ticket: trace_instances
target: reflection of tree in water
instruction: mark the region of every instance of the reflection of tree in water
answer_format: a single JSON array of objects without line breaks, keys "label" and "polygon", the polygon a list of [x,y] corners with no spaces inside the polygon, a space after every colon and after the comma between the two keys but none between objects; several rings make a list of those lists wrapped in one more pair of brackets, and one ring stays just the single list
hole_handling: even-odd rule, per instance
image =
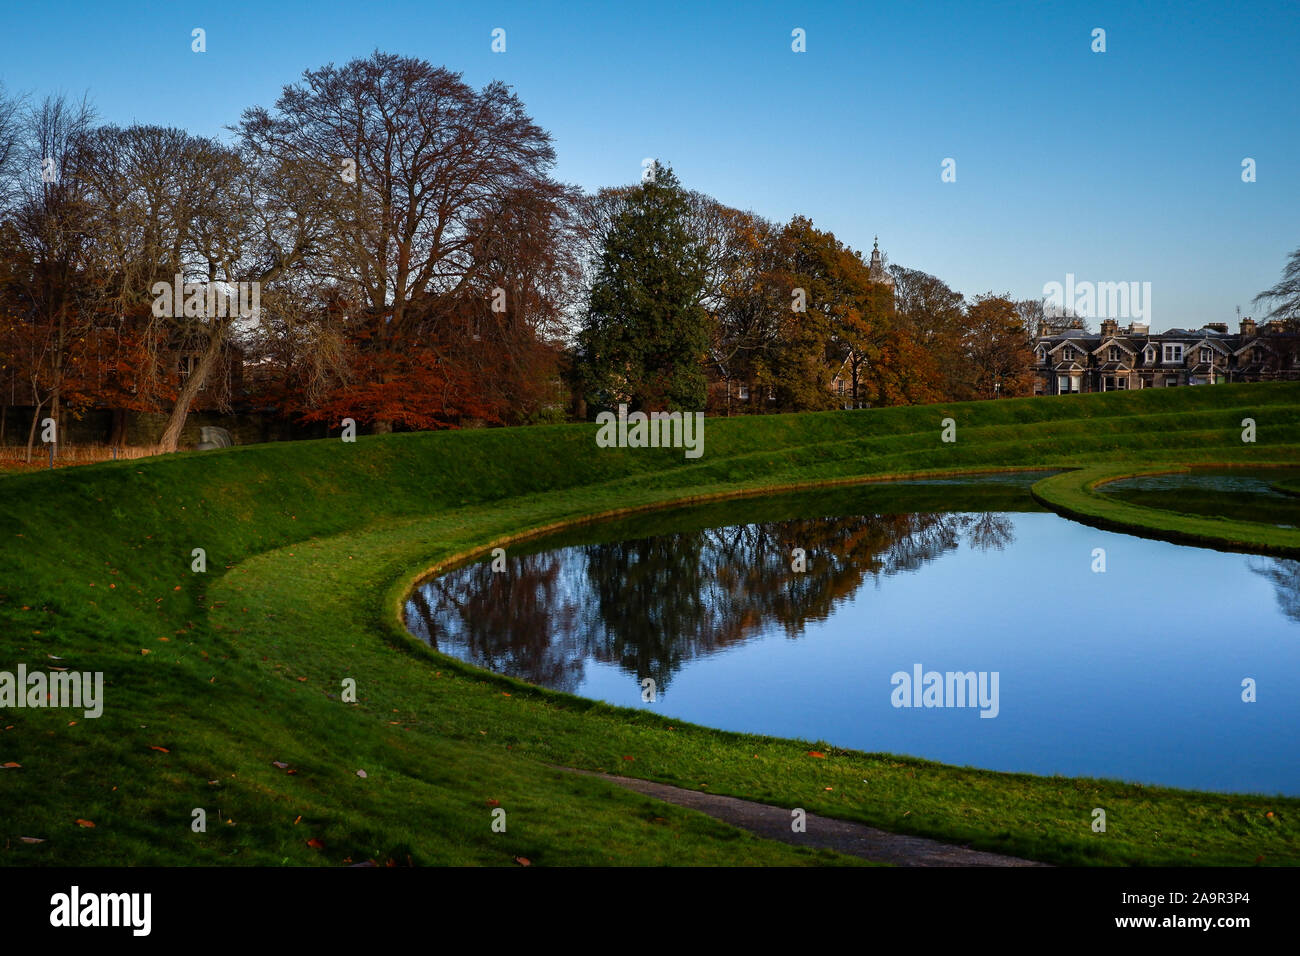
[{"label": "reflection of tree in water", "polygon": [[[661,694],[685,661],[734,645],[766,629],[779,628],[790,638],[799,637],[808,621],[825,620],[839,603],[853,596],[867,578],[915,570],[958,546],[963,532],[976,550],[1001,549],[1012,540],[1012,523],[1003,515],[906,514],[807,519],[733,526],[594,545],[508,559],[508,570],[494,574],[486,562],[468,566],[421,585],[408,606],[408,626],[436,647],[483,667],[557,689],[572,690],[580,686],[586,658],[613,663],[638,679],[653,677]],[[807,571],[795,573],[791,566],[793,549],[804,549]]]},{"label": "reflection of tree in water", "polygon": [[970,521],[967,531],[969,545],[976,550],[983,552],[992,550],[1001,551],[1015,539],[1012,522],[1006,515],[997,513],[982,513],[965,517]]},{"label": "reflection of tree in water", "polygon": [[407,627],[435,648],[465,659],[478,666],[555,689],[574,690],[582,683],[585,649],[573,646],[578,609],[572,587],[564,587],[564,576],[572,577],[574,569],[565,551],[508,558],[506,570],[493,573],[490,562],[475,563],[426,582],[414,591],[407,607]]},{"label": "reflection of tree in water", "polygon": [[1275,587],[1278,604],[1284,614],[1293,621],[1300,622],[1300,561],[1285,559],[1252,559],[1249,563],[1250,569],[1271,581]]}]

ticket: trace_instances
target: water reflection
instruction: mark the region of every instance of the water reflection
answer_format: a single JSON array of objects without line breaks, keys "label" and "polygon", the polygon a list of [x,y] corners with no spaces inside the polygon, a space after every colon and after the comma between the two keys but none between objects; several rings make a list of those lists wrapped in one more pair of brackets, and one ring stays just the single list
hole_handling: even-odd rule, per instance
[{"label": "water reflection", "polygon": [[[436,648],[487,669],[571,693],[582,686],[586,661],[614,664],[639,684],[644,677],[652,677],[661,696],[685,663],[741,643],[758,634],[777,632],[796,639],[810,622],[825,620],[870,579],[913,571],[966,543],[977,551],[1001,551],[1014,541],[1013,522],[1003,513],[915,513],[802,519],[737,525],[508,557],[506,570],[493,573],[490,560],[466,566],[422,584],[407,603],[407,627]],[[794,571],[796,549],[803,549],[805,571]]]},{"label": "water reflection", "polygon": [[1300,623],[1300,561],[1285,559],[1252,559],[1249,566],[1251,570],[1270,581],[1274,586],[1279,609],[1291,620]]}]

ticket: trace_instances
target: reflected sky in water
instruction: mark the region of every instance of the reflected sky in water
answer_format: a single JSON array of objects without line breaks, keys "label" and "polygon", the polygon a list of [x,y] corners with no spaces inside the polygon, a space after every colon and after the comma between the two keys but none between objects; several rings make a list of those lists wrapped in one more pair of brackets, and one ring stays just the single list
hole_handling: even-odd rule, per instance
[{"label": "reflected sky in water", "polygon": [[[757,521],[512,554],[498,573],[486,559],[421,584],[406,606],[408,627],[443,653],[538,684],[721,728],[784,736],[1002,770],[1098,776],[1205,789],[1300,794],[1300,749],[1293,732],[1300,720],[1300,563],[1197,549],[1095,530],[1046,513],[921,513]],[[890,676],[917,664],[928,670],[999,672],[999,714],[983,720],[975,708],[894,708]],[[1257,703],[1243,703],[1241,681],[1249,676],[1258,682]],[[641,680],[656,681],[657,701],[642,702]],[[1094,548],[1106,549],[1106,573],[1093,573]],[[791,570],[794,548],[806,552],[807,572]]]}]

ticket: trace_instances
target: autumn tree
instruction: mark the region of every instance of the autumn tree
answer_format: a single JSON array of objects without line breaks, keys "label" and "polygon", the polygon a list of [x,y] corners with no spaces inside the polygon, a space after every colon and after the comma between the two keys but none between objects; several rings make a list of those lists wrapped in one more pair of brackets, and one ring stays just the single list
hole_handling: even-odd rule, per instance
[{"label": "autumn tree", "polygon": [[508,86],[495,82],[475,91],[456,74],[426,61],[376,52],[369,57],[305,72],[300,83],[285,87],[274,108],[247,109],[238,130],[245,144],[330,205],[330,227],[309,265],[320,286],[331,286],[351,304],[345,325],[350,375],[334,382],[331,405],[385,433],[396,423],[418,428],[449,424],[463,411],[453,401],[470,382],[453,360],[467,297],[483,289],[478,281],[493,259],[483,247],[520,212],[519,196],[544,204],[562,204],[567,193],[547,177],[555,158],[549,135],[532,121]]},{"label": "autumn tree", "polygon": [[890,269],[894,282],[894,301],[896,318],[900,329],[914,345],[910,367],[911,373],[939,398],[951,401],[965,397],[966,363],[964,342],[965,299],[937,277],[921,271],[896,265]]},{"label": "autumn tree", "polygon": [[1008,295],[997,296],[990,292],[976,297],[966,310],[966,340],[967,360],[973,397],[983,398],[1010,397],[1030,394],[1032,390],[1034,357],[1028,346],[1026,333],[1015,304]]},{"label": "autumn tree", "polygon": [[12,160],[16,173],[13,183],[14,198],[10,218],[17,247],[14,253],[24,267],[11,275],[11,290],[24,305],[18,314],[30,327],[21,334],[27,364],[23,374],[35,405],[28,441],[28,457],[43,409],[62,428],[66,404],[80,401],[70,357],[82,336],[85,323],[86,257],[89,246],[89,216],[81,170],[86,155],[85,142],[93,123],[93,110],[85,100],[76,101],[64,96],[50,96],[26,109],[19,120],[10,119],[17,141]]},{"label": "autumn tree", "polygon": [[754,214],[724,207],[719,204],[719,218],[722,228],[711,248],[715,250],[708,258],[705,306],[711,318],[710,363],[725,384],[725,409],[730,413],[733,381],[749,386],[758,380],[758,364],[778,343],[783,312],[789,311],[793,301],[781,258],[781,227]]},{"label": "autumn tree", "polygon": [[834,341],[834,320],[844,301],[836,280],[836,263],[842,247],[831,233],[816,229],[808,218],[796,216],[781,229],[775,252],[778,263],[773,276],[784,304],[778,315],[779,325],[775,343],[755,362],[759,384],[774,391],[777,406],[785,410],[816,410],[834,407],[831,383],[842,357]]}]

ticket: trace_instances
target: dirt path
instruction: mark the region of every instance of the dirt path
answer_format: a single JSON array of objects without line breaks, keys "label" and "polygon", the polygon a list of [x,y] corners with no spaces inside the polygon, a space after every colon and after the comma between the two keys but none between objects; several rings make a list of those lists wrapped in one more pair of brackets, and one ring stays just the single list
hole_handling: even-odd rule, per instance
[{"label": "dirt path", "polygon": [[825,848],[877,862],[901,866],[1043,866],[1047,864],[947,844],[921,837],[894,834],[857,823],[807,814],[805,833],[791,832],[791,809],[719,795],[704,793],[638,779],[564,768],[572,772],[601,778],[622,787],[668,802],[696,810],[765,838],[813,848]]}]

